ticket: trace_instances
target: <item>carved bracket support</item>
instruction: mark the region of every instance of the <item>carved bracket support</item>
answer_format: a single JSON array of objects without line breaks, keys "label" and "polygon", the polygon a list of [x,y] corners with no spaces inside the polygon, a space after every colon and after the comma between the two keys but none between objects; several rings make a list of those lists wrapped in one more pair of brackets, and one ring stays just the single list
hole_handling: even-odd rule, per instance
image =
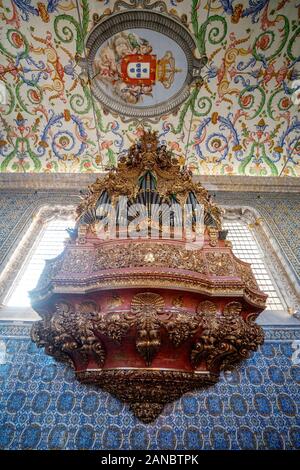
[{"label": "carved bracket support", "polygon": [[[71,363],[79,380],[85,383],[94,383],[128,403],[140,419],[148,422],[156,418],[165,404],[179,397],[184,393],[213,383],[217,380],[221,370],[238,361],[245,358],[263,342],[263,333],[260,327],[253,322],[254,315],[245,315],[241,302],[231,301],[224,301],[217,303],[207,300],[200,301],[194,310],[166,306],[163,296],[155,292],[145,291],[132,296],[130,309],[116,307],[111,310],[101,311],[100,303],[95,300],[88,300],[73,304],[59,301],[55,306],[55,312],[44,314],[44,319],[33,326],[32,339],[50,355],[61,361]],[[164,369],[158,371],[155,365],[151,368],[154,359],[160,361],[162,351],[168,350],[170,354],[176,356],[176,349],[180,349],[180,354],[185,355],[189,361],[184,370]],[[128,362],[117,368],[110,367],[111,356],[120,355],[125,346],[130,351],[136,351],[137,356],[132,352],[128,354]],[[138,364],[141,358],[148,369],[132,367],[132,354]]]}]

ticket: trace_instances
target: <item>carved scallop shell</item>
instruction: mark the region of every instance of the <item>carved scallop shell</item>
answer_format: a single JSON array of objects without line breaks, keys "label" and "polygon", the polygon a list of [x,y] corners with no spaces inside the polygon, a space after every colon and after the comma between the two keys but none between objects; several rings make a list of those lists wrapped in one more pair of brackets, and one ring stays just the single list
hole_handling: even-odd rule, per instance
[{"label": "carved scallop shell", "polygon": [[138,312],[142,311],[145,307],[150,307],[154,309],[156,311],[160,311],[164,306],[164,301],[162,297],[158,294],[150,292],[145,292],[138,294],[133,297],[131,305],[131,311],[134,312]]}]

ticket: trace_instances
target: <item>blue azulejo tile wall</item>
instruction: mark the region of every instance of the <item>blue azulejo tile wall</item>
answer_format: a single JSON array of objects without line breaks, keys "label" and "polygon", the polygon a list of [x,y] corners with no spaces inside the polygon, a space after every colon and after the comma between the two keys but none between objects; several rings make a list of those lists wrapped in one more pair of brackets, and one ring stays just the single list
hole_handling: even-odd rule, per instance
[{"label": "blue azulejo tile wall", "polygon": [[76,382],[72,370],[48,357],[31,342],[29,336],[30,325],[16,325],[3,322],[0,326],[0,339],[6,350],[6,354],[1,356],[0,373],[0,448],[7,449],[212,449],[300,449],[299,391],[300,375],[297,353],[300,336],[300,327],[266,328],[266,341],[260,350],[236,369],[226,372],[216,386],[183,396],[180,400],[166,407],[163,414],[152,425],[146,425],[138,421],[125,405],[106,393],[94,387],[86,387]]}]

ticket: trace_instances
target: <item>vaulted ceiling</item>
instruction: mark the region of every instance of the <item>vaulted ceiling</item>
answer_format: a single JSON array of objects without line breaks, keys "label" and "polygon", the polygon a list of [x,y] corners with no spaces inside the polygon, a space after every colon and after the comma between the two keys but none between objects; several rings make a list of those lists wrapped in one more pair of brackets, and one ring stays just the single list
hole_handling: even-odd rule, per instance
[{"label": "vaulted ceiling", "polygon": [[[154,0],[95,1],[81,0],[0,0],[0,172],[100,172],[117,161],[117,155],[125,149],[138,137],[145,127],[157,130],[161,139],[197,174],[275,176],[300,176],[300,134],[299,101],[296,90],[300,83],[300,2],[295,0],[170,0],[154,2]],[[142,121],[118,115],[104,107],[92,95],[89,83],[83,77],[78,58],[86,56],[86,40],[96,19],[107,19],[122,8],[130,12],[135,5],[139,10],[141,6],[150,10],[156,9],[188,28],[196,43],[195,56],[207,55],[209,61],[202,71],[205,84],[192,83],[187,97],[175,112],[163,114],[158,119],[150,118]],[[161,57],[167,52],[167,45],[161,41]],[[151,89],[144,101],[154,99]],[[137,37],[145,44],[142,29]],[[175,55],[175,63],[182,60]]]}]

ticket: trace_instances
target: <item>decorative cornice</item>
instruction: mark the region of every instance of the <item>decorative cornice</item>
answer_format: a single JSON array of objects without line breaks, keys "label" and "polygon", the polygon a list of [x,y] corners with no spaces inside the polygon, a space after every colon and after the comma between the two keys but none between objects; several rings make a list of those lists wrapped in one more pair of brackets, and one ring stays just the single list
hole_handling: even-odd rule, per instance
[{"label": "decorative cornice", "polygon": [[[291,341],[300,339],[300,326],[290,325],[292,326],[272,325],[261,325],[265,333],[265,341]],[[0,321],[0,338],[3,339],[8,338],[8,339],[12,338],[17,340],[20,339],[30,339],[30,333],[32,325],[35,321],[29,321],[23,322],[17,321]]]},{"label": "decorative cornice", "polygon": [[300,338],[300,327],[283,327],[285,328],[273,326],[272,327],[264,326],[263,328],[265,332],[265,341],[290,341],[299,340]]},{"label": "decorative cornice", "polygon": [[262,192],[269,193],[267,192],[300,193],[300,178],[288,177],[267,177],[245,176],[226,176],[203,175],[194,177],[195,182],[200,180],[204,187],[210,191],[251,192]]},{"label": "decorative cornice", "polygon": [[[95,181],[96,177],[104,177],[105,173],[85,173],[81,174],[65,173],[46,174],[14,173],[0,173],[0,190],[6,190],[10,189],[15,190],[52,190],[56,189],[63,190],[74,190],[77,194],[79,189],[84,188]],[[288,177],[269,177],[235,176],[225,176],[203,175],[193,177],[196,182],[200,181],[205,188],[212,191],[233,191],[262,192],[300,193],[300,178]]]}]

